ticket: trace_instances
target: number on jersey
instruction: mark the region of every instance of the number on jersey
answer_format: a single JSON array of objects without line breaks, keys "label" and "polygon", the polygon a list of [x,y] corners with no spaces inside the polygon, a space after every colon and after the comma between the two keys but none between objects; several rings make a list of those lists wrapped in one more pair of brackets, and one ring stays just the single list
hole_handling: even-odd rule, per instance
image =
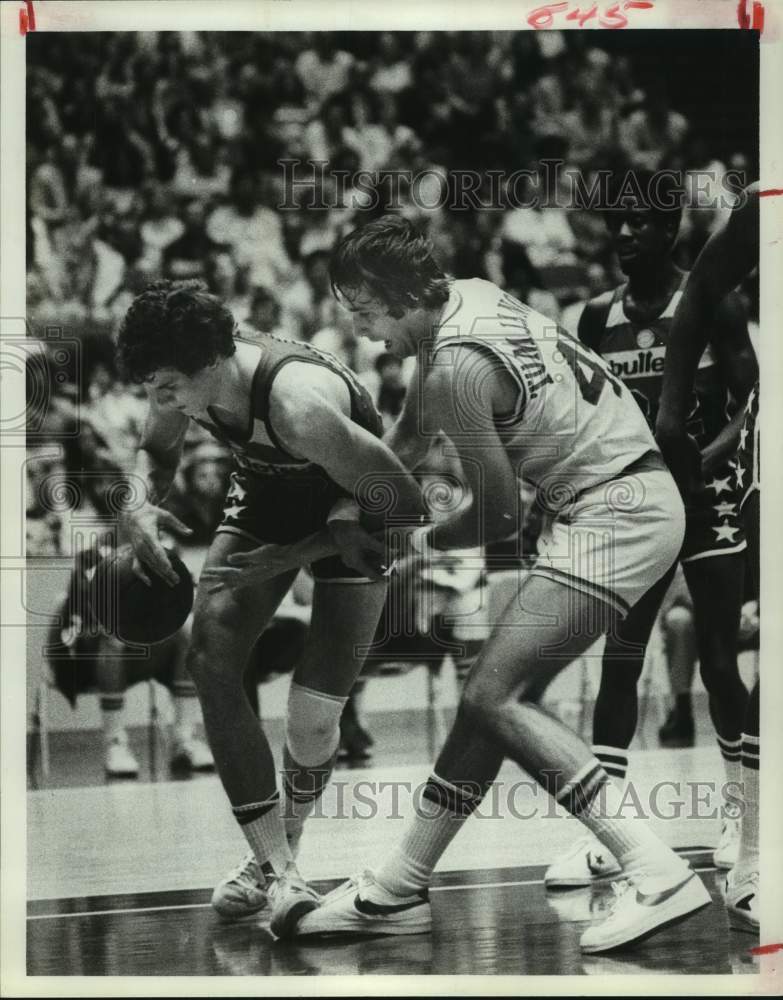
[{"label": "number on jersey", "polygon": [[616,396],[620,397],[622,393],[620,382],[603,364],[596,355],[562,328],[558,327],[558,349],[574,375],[582,397],[588,404],[597,405],[604,387],[607,382],[611,385]]}]

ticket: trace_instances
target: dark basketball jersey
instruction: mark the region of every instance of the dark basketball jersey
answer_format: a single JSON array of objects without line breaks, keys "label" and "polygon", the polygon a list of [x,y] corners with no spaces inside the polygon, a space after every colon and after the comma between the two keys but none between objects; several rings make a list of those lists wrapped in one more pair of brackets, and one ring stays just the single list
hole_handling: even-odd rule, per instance
[{"label": "dark basketball jersey", "polygon": [[[685,278],[659,317],[645,324],[634,323],[626,315],[623,302],[625,284],[615,290],[603,329],[596,343],[588,344],[608,362],[614,374],[622,380],[634,396],[652,430],[655,426],[663,379],[664,362],[672,320],[682,294]],[[702,448],[712,441],[731,418],[730,395],[708,344],[700,360],[687,421],[687,429]]]},{"label": "dark basketball jersey", "polygon": [[250,340],[242,337],[236,338],[260,348],[260,356],[253,379],[248,415],[248,426],[244,435],[238,435],[235,429],[226,427],[212,409],[208,408],[209,420],[198,420],[215,438],[229,448],[239,469],[247,476],[322,476],[326,478],[326,474],[317,464],[290,455],[278,440],[269,420],[270,394],[274,378],[285,364],[296,361],[324,366],[341,376],[350,393],[352,421],[380,438],[383,430],[381,419],[366,388],[360,383],[352,371],[331,355],[317,350],[306,344],[269,335],[260,335]]}]

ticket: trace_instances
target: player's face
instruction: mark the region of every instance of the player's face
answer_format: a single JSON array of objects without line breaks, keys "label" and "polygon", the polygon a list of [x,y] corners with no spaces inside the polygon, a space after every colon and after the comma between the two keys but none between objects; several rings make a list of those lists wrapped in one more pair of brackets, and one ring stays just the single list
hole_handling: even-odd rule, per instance
[{"label": "player's face", "polygon": [[643,267],[648,268],[662,262],[671,250],[671,238],[667,228],[661,222],[658,216],[648,209],[641,209],[636,211],[607,213],[607,223],[621,268],[627,275]]},{"label": "player's face", "polygon": [[191,416],[204,412],[213,399],[214,391],[214,366],[210,366],[192,375],[187,375],[173,368],[162,368],[153,373],[146,383],[147,390],[158,406],[177,410]]},{"label": "player's face", "polygon": [[416,353],[416,343],[411,335],[410,324],[406,322],[405,315],[398,319],[390,316],[388,305],[376,298],[365,287],[357,290],[347,289],[340,297],[341,304],[352,314],[355,334],[375,342],[383,342],[388,350],[399,357],[404,357]]}]

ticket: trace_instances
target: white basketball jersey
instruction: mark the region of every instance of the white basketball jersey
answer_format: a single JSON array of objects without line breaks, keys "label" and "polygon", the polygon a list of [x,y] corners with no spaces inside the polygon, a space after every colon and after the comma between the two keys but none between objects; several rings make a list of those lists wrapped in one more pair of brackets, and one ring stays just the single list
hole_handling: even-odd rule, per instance
[{"label": "white basketball jersey", "polygon": [[[432,364],[450,364],[448,346],[469,344],[491,352],[517,384],[520,393],[514,412],[495,419],[495,426],[520,479],[530,483],[556,503],[558,491],[563,491],[563,504],[580,491],[613,478],[650,451],[657,452],[655,441],[632,395],[601,358],[550,319],[528,307],[487,280],[474,279],[455,281],[433,344]],[[464,424],[466,441],[471,437],[470,396],[457,390],[460,419]],[[458,387],[463,375],[454,373]]]}]

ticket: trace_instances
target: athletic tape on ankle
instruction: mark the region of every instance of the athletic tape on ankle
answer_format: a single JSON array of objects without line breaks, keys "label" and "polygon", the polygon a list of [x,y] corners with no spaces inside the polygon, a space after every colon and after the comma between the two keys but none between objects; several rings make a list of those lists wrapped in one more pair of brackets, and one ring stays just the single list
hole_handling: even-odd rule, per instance
[{"label": "athletic tape on ankle", "polygon": [[328,760],[335,752],[339,743],[339,723],[347,697],[332,695],[292,683],[289,692],[286,725],[286,741],[290,755],[297,763],[306,767],[314,767]]}]

